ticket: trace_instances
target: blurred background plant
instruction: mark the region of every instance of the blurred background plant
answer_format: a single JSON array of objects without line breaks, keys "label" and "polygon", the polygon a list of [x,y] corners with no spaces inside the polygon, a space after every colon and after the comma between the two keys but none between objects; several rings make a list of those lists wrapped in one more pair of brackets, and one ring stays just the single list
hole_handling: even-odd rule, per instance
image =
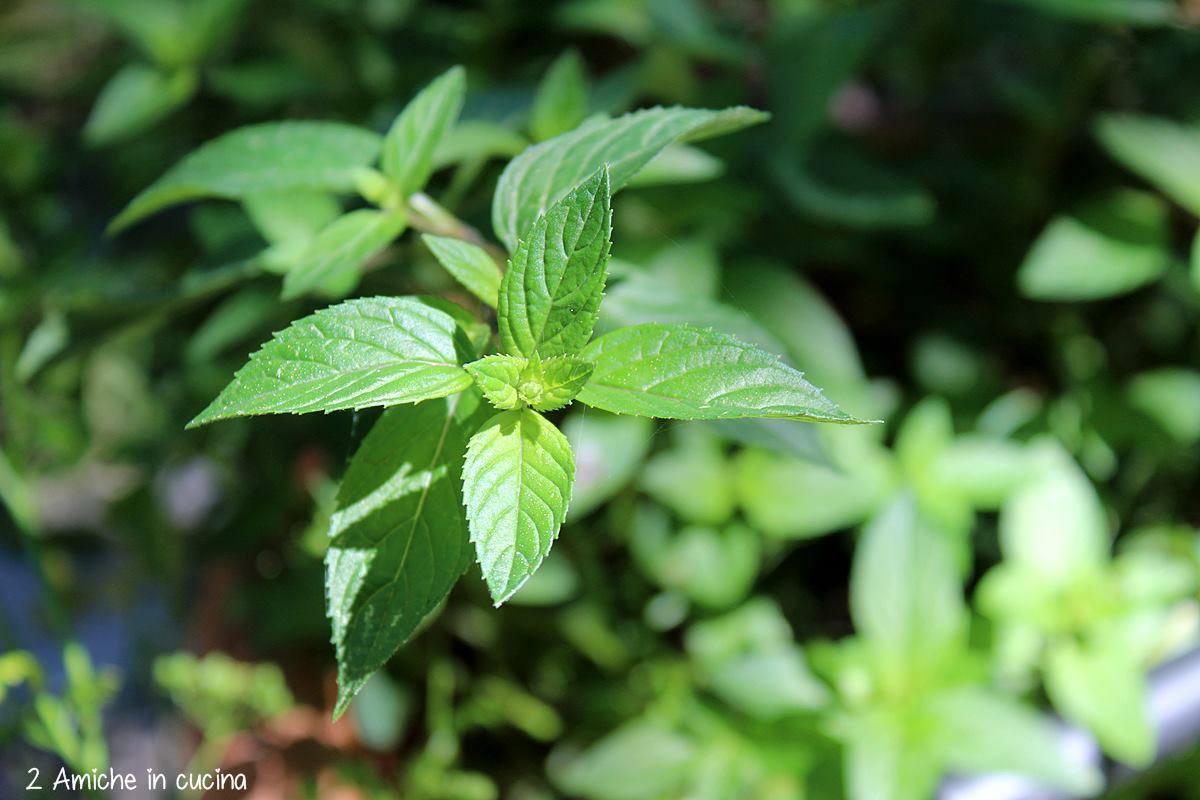
[{"label": "blurred background plant", "polygon": [[[1190,0],[893,0],[889,2],[638,0],[535,2],[17,0],[0,9],[0,550],[0,795],[21,791],[29,768],[246,769],[261,795],[442,798],[927,798],[947,773],[1018,772],[1069,792],[1099,792],[1105,775],[1058,752],[1049,711],[1091,732],[1109,757],[1143,771],[1121,797],[1197,797],[1194,748],[1158,765],[1147,683],[1153,667],[1199,645],[1200,515],[1200,81],[1200,6]],[[335,296],[437,293],[470,303],[415,236],[394,242],[339,285],[281,295],[281,279],[321,227],[353,202],[194,202],[112,236],[104,231],[131,198],[202,142],[240,126],[279,118],[344,121],[382,132],[419,87],[459,62],[471,87],[460,124],[441,141],[433,184],[443,205],[487,235],[490,198],[503,160],[592,116],[656,104],[767,108],[771,123],[710,143],[670,146],[615,200],[616,249],[600,326],[683,320],[724,330],[786,356],[846,410],[887,424],[857,429],[757,421],[672,425],[569,408],[562,418],[579,466],[569,523],[548,562],[507,606],[495,612],[477,581],[464,581],[336,725],[322,561],[337,479],[375,418],[371,412],[242,421],[184,434],[183,427],[270,333]]]}]

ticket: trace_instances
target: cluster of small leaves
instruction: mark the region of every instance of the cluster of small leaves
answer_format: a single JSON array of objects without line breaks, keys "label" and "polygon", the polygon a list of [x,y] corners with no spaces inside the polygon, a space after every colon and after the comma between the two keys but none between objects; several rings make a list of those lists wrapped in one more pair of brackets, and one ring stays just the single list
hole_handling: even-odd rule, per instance
[{"label": "cluster of small leaves", "polygon": [[[447,595],[474,553],[496,606],[510,598],[543,563],[568,513],[575,474],[574,454],[566,436],[542,414],[576,401],[615,414],[686,420],[757,418],[844,423],[856,422],[775,353],[726,333],[679,322],[643,322],[593,337],[606,284],[611,245],[611,196],[667,146],[736,130],[765,118],[753,110],[646,109],[613,119],[593,118],[522,152],[504,169],[495,194],[492,223],[508,251],[505,270],[477,236],[451,220],[421,191],[433,172],[435,149],[453,127],[465,94],[464,72],[456,67],[429,85],[401,112],[386,137],[328,123],[281,123],[234,131],[199,149],[134,199],[113,225],[117,229],[172,203],[208,196],[242,199],[285,261],[284,294],[345,292],[362,264],[410,225],[422,230],[435,257],[480,301],[495,308],[499,353],[492,353],[493,334],[465,309],[435,298],[378,297],[349,300],[297,321],[262,347],[191,426],[243,415],[389,407],[355,455],[340,489],[327,560],[327,600],[338,655],[340,692],[337,713]],[[328,194],[353,188],[380,207],[329,218]],[[574,103],[534,116],[539,132],[554,130],[548,119],[577,117]],[[287,192],[306,198],[314,230],[292,214],[295,197],[280,205]],[[378,156],[381,173],[367,166]]]}]

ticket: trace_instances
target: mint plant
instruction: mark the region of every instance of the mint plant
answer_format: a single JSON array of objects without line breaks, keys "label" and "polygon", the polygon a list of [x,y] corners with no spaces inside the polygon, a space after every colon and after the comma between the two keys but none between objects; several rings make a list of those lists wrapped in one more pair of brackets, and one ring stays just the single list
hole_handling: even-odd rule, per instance
[{"label": "mint plant", "polygon": [[[331,523],[325,588],[339,667],[339,715],[362,685],[440,604],[475,556],[496,606],[509,599],[543,563],[567,515],[576,465],[568,438],[544,415],[576,401],[615,414],[686,420],[755,418],[857,423],[778,355],[728,334],[690,324],[649,322],[619,328],[592,339],[605,287],[612,240],[611,196],[669,144],[733,131],[766,118],[754,110],[647,109],[613,119],[597,117],[524,151],[509,164],[499,179],[492,210],[493,226],[505,249],[490,244],[421,191],[436,166],[435,151],[456,122],[466,88],[462,69],[454,68],[430,84],[401,112],[385,138],[340,124],[283,123],[235,131],[201,148],[137,197],[113,224],[118,229],[174,202],[205,196],[239,198],[276,244],[263,255],[263,264],[283,269],[283,295],[347,293],[363,263],[411,225],[420,230],[439,263],[496,314],[495,332],[462,306],[431,297],[376,297],[347,300],[296,321],[265,344],[189,427],[246,415],[387,407],[353,459],[342,484]],[[327,196],[353,187],[376,206],[329,218]],[[547,110],[538,116],[539,130],[550,130]]]}]

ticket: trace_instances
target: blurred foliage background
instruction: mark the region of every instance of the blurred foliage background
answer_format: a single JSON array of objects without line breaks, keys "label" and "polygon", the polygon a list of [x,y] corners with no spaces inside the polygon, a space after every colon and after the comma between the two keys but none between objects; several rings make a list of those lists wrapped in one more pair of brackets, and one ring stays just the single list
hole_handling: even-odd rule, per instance
[{"label": "blurred foliage background", "polygon": [[[1192,0],[570,0],[561,3],[380,0],[11,0],[0,8],[0,604],[0,795],[19,792],[29,769],[246,770],[256,797],[552,798],[921,798],[946,774],[1003,766],[1062,779],[1005,732],[1008,717],[1050,708],[1091,731],[1112,758],[1145,767],[1155,753],[1144,693],[1148,670],[1198,643],[1200,423],[1200,6]],[[492,610],[479,580],[467,580],[336,724],[322,561],[335,484],[376,415],[363,413],[242,420],[184,434],[183,427],[270,333],[324,302],[281,299],[264,236],[239,205],[212,201],[177,208],[112,237],[104,229],[132,197],[199,144],[244,124],[290,118],[343,120],[382,132],[415,90],[456,62],[466,67],[470,89],[460,128],[444,144],[434,185],[442,203],[487,234],[491,193],[505,160],[569,119],[651,105],[752,105],[772,112],[771,123],[698,147],[675,147],[615,203],[615,260],[602,324],[684,319],[732,331],[784,354],[847,411],[887,422],[860,430],[783,425],[670,425],[568,409],[563,419],[580,467],[570,520],[544,569],[504,609]],[[408,236],[367,266],[355,294],[457,293],[418,239]],[[1198,797],[1184,757],[1141,774],[1124,796]],[[530,113],[551,80],[567,86],[568,108]],[[954,743],[973,740],[983,719],[991,759]]]}]

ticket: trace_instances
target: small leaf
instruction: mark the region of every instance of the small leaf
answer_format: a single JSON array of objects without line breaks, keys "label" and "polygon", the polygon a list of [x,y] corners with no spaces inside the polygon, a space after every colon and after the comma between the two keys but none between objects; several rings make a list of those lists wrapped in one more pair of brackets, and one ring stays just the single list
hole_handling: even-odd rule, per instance
[{"label": "small leaf", "polygon": [[1035,461],[1029,472],[1029,480],[1005,502],[1000,515],[1000,540],[1005,559],[1035,575],[1040,582],[1049,587],[1064,587],[1082,574],[1093,573],[1102,568],[1108,558],[1109,542],[1108,526],[1100,500],[1089,480],[1067,452],[1055,443],[1045,442],[1034,452]]},{"label": "small leaf", "polygon": [[1168,208],[1157,196],[1123,189],[1073,215],[1055,218],[1033,244],[1018,273],[1018,283],[1024,296],[1039,300],[1084,301],[1106,298],[1131,292],[1160,277],[1171,262],[1168,246]]},{"label": "small leaf", "polygon": [[396,118],[383,143],[381,166],[383,173],[396,184],[405,196],[422,189],[432,172],[435,150],[457,121],[465,97],[465,74],[462,67],[455,66],[437,78],[413,98]]},{"label": "small leaf", "polygon": [[569,794],[595,800],[656,800],[676,796],[690,775],[694,773],[699,752],[691,740],[675,732],[658,720],[645,718],[626,723],[565,763],[552,759],[550,770],[551,779],[559,789]]},{"label": "small leaf", "polygon": [[1096,135],[1110,155],[1194,214],[1200,215],[1200,127],[1186,125],[1169,119],[1133,114],[1109,114],[1101,116],[1096,126]]},{"label": "small leaf", "polygon": [[458,364],[471,354],[472,346],[451,315],[414,298],[362,298],[329,307],[292,324],[257,351],[212,404],[188,424],[191,428],[229,417],[274,413],[300,413],[409,403],[453,394],[471,385],[471,378]]},{"label": "small leaf", "polygon": [[569,49],[556,59],[547,71],[537,89],[530,113],[529,130],[535,140],[542,141],[569,131],[583,121],[588,109],[588,95],[583,63],[577,51]]},{"label": "small leaf", "polygon": [[539,566],[548,553],[564,519],[570,499],[575,468],[570,446],[561,432],[538,413],[528,410],[504,411],[489,420],[470,440],[463,473],[464,495],[472,542],[492,597],[497,607],[508,599]]},{"label": "small leaf", "polygon": [[339,670],[339,696],[334,718],[340,714],[360,687],[382,666],[447,594],[471,562],[471,548],[461,504],[460,481],[466,439],[454,417],[454,400],[441,399],[412,406],[395,406],[382,414],[356,453],[338,491],[337,508],[330,521],[330,545],[327,555],[326,592]]},{"label": "small leaf", "polygon": [[718,111],[675,107],[640,110],[614,119],[594,119],[569,132],[527,149],[510,162],[500,177],[493,200],[492,221],[496,235],[511,251],[516,249],[519,235],[539,216],[581,181],[607,164],[612,194],[617,191],[652,158],[673,142],[695,141],[728,133],[765,121],[769,115],[746,107],[736,107]]},{"label": "small leaf", "polygon": [[1131,766],[1144,767],[1151,763],[1155,754],[1155,734],[1149,715],[1146,681],[1141,668],[1130,654],[1116,647],[1062,641],[1049,652],[1045,668],[1046,690],[1056,709],[1065,716],[1085,726],[1095,734],[1102,747],[1115,758]]},{"label": "small leaf", "polygon": [[306,242],[341,215],[341,207],[335,198],[325,193],[293,190],[283,191],[265,191],[246,195],[242,200],[244,209],[256,228],[266,241],[272,244],[280,244],[300,241]]},{"label": "small leaf", "polygon": [[1200,441],[1200,371],[1181,367],[1165,367],[1137,374],[1130,382],[1127,390],[1130,404],[1152,418],[1173,438],[1182,444],[1190,444]]},{"label": "small leaf", "polygon": [[603,167],[537,219],[525,233],[511,260],[500,287],[498,307],[498,323],[501,342],[508,354],[527,356],[537,353],[544,357],[579,352],[591,336],[604,288],[611,240],[611,214],[607,171]]},{"label": "small leaf", "polygon": [[1016,773],[1078,796],[1090,796],[1100,791],[1104,781],[1096,768],[1074,756],[1060,727],[1039,713],[1004,695],[978,688],[958,688],[941,692],[928,699],[928,710],[931,715],[935,748],[949,768],[958,773]]},{"label": "small leaf", "polygon": [[572,355],[566,355],[531,361],[529,370],[522,377],[522,394],[531,407],[539,411],[550,411],[564,407],[572,401],[590,378],[594,369],[591,363]]},{"label": "small leaf", "polygon": [[485,398],[496,408],[502,410],[517,410],[526,405],[517,392],[521,374],[527,363],[526,358],[497,354],[487,356],[464,366]]},{"label": "small leaf", "polygon": [[197,77],[194,70],[182,69],[170,74],[146,65],[134,63],[124,67],[105,85],[97,99],[83,130],[84,139],[90,146],[106,146],[132,137],[146,130],[188,101],[194,93],[197,85]]},{"label": "small leaf", "polygon": [[258,191],[299,189],[313,191],[348,192],[353,190],[356,170],[368,166],[378,155],[381,140],[377,134],[349,125],[327,122],[292,121],[254,125],[233,131],[208,142],[174,166],[156,182],[136,196],[109,226],[109,233],[115,233],[159,210],[178,203],[206,197],[237,199]]},{"label": "small leaf", "polygon": [[329,295],[348,294],[357,282],[363,264],[381,251],[403,232],[407,224],[406,216],[401,212],[370,209],[359,209],[343,215],[320,231],[297,256],[295,265],[285,274],[282,295],[284,299],[292,299],[311,292]]},{"label": "small leaf", "polygon": [[577,398],[583,403],[612,412],[673,419],[714,419],[744,417],[772,417],[814,421],[859,423],[823,396],[819,390],[774,355],[724,334],[685,325],[644,324],[618,330],[594,340],[580,355],[596,365],[593,377]]},{"label": "small leaf", "polygon": [[441,265],[460,283],[474,295],[489,306],[495,308],[498,302],[498,295],[502,280],[502,274],[496,262],[481,247],[453,238],[424,234],[422,239]]},{"label": "small leaf", "polygon": [[966,631],[967,614],[960,582],[945,535],[929,526],[920,516],[912,496],[903,494],[867,524],[855,553],[850,584],[850,605],[855,627],[879,660],[881,676],[902,686],[908,680],[944,663],[944,659],[955,652]]},{"label": "small leaf", "polygon": [[729,480],[729,472],[724,452],[718,443],[702,429],[682,426],[675,428],[676,438],[681,440],[679,445],[659,452],[645,463],[639,481],[639,487],[647,494],[673,511],[684,521],[701,525],[721,525],[728,521],[734,512],[736,503],[733,482]]}]

